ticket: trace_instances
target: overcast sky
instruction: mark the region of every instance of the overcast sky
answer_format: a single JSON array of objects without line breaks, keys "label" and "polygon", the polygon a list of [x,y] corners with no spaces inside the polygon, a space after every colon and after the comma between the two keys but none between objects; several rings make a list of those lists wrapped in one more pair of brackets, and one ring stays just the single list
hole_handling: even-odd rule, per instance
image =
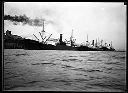
[{"label": "overcast sky", "polygon": [[[72,30],[73,28],[73,35],[76,39],[76,42],[79,43],[85,42],[87,39],[87,33],[89,41],[94,40],[92,39],[96,40],[96,38],[102,39],[108,43],[112,41],[114,49],[126,49],[126,7],[123,2],[110,2],[112,3],[104,2],[55,2],[28,2],[7,2],[5,3],[4,4],[4,14],[13,16],[15,15],[19,16],[24,14],[32,19],[37,18],[45,19],[49,21],[52,21],[54,24],[49,23],[45,24],[45,31],[54,35],[51,36],[54,38],[59,38],[59,34],[62,33],[63,35],[63,40],[65,39],[69,40]],[[40,38],[39,33],[42,29],[42,27],[41,27],[26,25],[18,24],[20,25],[15,25],[10,21],[5,20],[4,23],[4,31],[8,30],[12,30],[12,34],[22,35],[20,36],[27,38],[34,39],[36,38],[32,35],[34,34]]]}]

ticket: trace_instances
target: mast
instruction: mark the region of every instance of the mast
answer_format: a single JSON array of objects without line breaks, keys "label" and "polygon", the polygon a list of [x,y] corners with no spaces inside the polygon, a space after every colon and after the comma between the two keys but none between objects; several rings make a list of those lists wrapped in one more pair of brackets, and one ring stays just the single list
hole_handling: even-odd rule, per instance
[{"label": "mast", "polygon": [[88,33],[87,35],[86,46],[89,46],[88,37]]},{"label": "mast", "polygon": [[111,42],[111,49],[112,47],[112,40]]},{"label": "mast", "polygon": [[45,31],[44,30],[44,19],[43,21],[43,26],[42,35],[41,36],[42,40],[44,40],[43,35]]},{"label": "mast", "polygon": [[42,32],[46,32],[44,30],[44,19],[43,21],[43,28]]},{"label": "mast", "polygon": [[96,40],[95,46],[97,47],[97,37]]},{"label": "mast", "polygon": [[72,31],[70,39],[71,45],[72,47],[73,45],[73,39],[72,41],[73,35],[73,28]]},{"label": "mast", "polygon": [[102,47],[103,40],[101,40],[101,45]]},{"label": "mast", "polygon": [[71,41],[73,37],[73,28],[72,31],[70,39]]},{"label": "mast", "polygon": [[88,41],[88,33],[87,35],[87,43]]},{"label": "mast", "polygon": [[94,40],[92,40],[92,44],[94,47]]},{"label": "mast", "polygon": [[99,38],[98,36],[98,47],[100,45]]}]

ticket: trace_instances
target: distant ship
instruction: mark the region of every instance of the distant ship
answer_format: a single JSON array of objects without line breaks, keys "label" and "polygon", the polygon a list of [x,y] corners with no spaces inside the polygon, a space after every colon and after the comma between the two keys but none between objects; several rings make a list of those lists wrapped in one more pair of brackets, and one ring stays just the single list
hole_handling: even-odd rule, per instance
[{"label": "distant ship", "polygon": [[[33,40],[29,39],[12,39],[14,40],[10,39],[6,40],[5,38],[4,42],[5,40],[4,45],[5,48],[14,48],[15,49],[20,48],[28,50],[65,50],[80,51],[115,51],[115,50],[112,46],[112,41],[110,46],[110,43],[108,46],[106,42],[105,45],[102,45],[102,41],[101,44],[97,44],[100,42],[97,43],[97,39],[95,44],[93,39],[92,42],[92,44],[90,44],[88,40],[88,35],[87,38],[86,45],[80,44],[82,45],[79,45],[75,44],[75,39],[73,37],[73,31],[72,29],[72,33],[69,41],[68,42],[65,38],[66,41],[62,41],[62,34],[60,34],[60,38],[58,39],[52,39],[50,38],[52,34],[51,34],[47,37],[48,36],[43,36],[44,32],[45,34],[46,32],[44,29],[44,20],[43,23],[43,30],[40,32],[39,33],[42,39],[41,43],[40,41],[39,43],[39,38],[37,36],[33,34],[34,36],[38,41]],[[47,41],[56,41],[55,45],[49,44],[48,45]],[[12,36],[9,31],[9,35],[7,35],[8,33],[5,35],[6,36]],[[12,46],[11,44],[14,44],[13,45],[13,47]],[[10,40],[11,42],[10,44]]]},{"label": "distant ship", "polygon": [[[88,40],[87,38],[86,45],[80,45],[80,47],[78,47],[78,50],[81,51],[115,51],[115,50],[112,46],[112,41],[111,44],[107,45],[107,43],[104,44],[106,45],[102,45],[103,40],[100,41],[102,42],[97,42],[97,39],[95,44],[93,39],[92,42],[92,44],[90,44]],[[87,35],[87,37],[88,37],[88,36]]]}]

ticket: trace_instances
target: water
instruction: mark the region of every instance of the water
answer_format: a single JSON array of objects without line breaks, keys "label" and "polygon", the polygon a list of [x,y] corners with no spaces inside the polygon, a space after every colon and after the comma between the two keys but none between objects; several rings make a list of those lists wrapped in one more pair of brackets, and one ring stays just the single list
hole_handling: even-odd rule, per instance
[{"label": "water", "polygon": [[104,92],[102,91],[109,92],[122,92],[126,91],[126,53],[124,52],[100,51],[72,51],[50,50],[33,50],[11,49],[5,49],[4,52],[4,64],[3,62],[4,68],[4,90],[16,90],[20,91],[24,90],[47,91],[73,91],[100,92]]}]

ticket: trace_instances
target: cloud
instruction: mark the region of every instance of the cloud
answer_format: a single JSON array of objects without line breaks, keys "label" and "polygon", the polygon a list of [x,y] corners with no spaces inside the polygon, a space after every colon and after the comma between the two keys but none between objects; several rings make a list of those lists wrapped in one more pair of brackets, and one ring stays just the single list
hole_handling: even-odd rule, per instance
[{"label": "cloud", "polygon": [[[74,35],[78,42],[81,42],[86,41],[86,34],[90,35],[89,36],[89,40],[94,40],[99,37],[100,39],[104,39],[107,41],[112,41],[114,47],[122,48],[124,48],[120,45],[125,46],[123,45],[127,43],[124,43],[125,38],[126,39],[125,33],[126,35],[126,5],[125,7],[123,3],[80,3],[71,2],[69,3],[63,2],[60,3],[56,2],[52,3],[46,2],[40,3],[23,3],[19,2],[15,3],[10,3],[6,2],[4,7],[5,11],[4,10],[5,15],[9,15],[15,17],[15,15],[20,16],[24,16],[24,13],[28,19],[27,22],[27,24],[25,24],[26,21],[22,22],[11,21],[16,25],[14,26],[18,26],[21,22],[23,25],[24,29],[23,31],[26,31],[26,26],[30,26],[30,28],[36,27],[35,28],[35,32],[38,32],[39,29],[39,32],[42,28],[42,21],[44,18],[45,22],[45,30],[49,32],[50,33],[61,33],[65,34],[62,36],[67,38],[69,35],[70,37],[71,29],[74,29]],[[30,29],[30,33],[31,31],[33,29]],[[56,37],[58,37],[57,34]],[[122,39],[119,38],[121,37]],[[124,42],[122,43],[119,42]]]},{"label": "cloud", "polygon": [[3,8],[5,8],[4,12],[5,12],[4,20],[8,20],[12,22],[13,22],[14,25],[19,25],[19,23],[22,23],[24,25],[37,26],[41,27],[43,24],[43,20],[45,20],[45,25],[50,24],[54,27],[57,32],[60,33],[62,32],[64,27],[63,26],[63,19],[61,19],[62,14],[63,16],[62,12],[59,11],[59,8],[55,7],[57,6],[50,5],[52,6],[47,6],[42,4],[32,3],[5,3],[5,7]]}]

